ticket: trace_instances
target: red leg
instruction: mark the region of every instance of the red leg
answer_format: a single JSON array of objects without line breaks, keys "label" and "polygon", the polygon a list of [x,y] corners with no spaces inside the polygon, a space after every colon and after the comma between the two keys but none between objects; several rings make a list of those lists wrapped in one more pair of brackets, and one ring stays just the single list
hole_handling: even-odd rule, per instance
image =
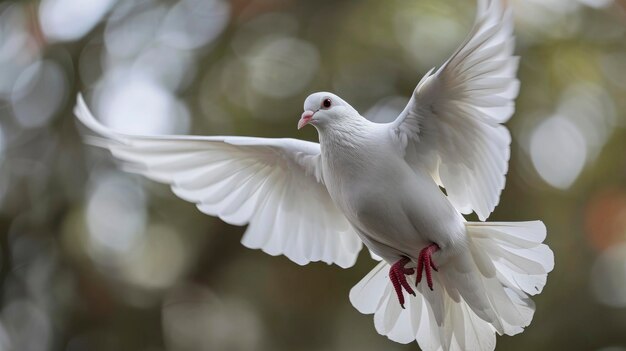
[{"label": "red leg", "polygon": [[407,282],[406,275],[411,275],[415,273],[415,270],[412,268],[405,268],[405,265],[410,262],[410,258],[404,257],[399,260],[399,261],[392,265],[389,271],[389,277],[391,281],[398,298],[400,305],[404,310],[404,306],[405,300],[403,294],[403,288],[411,295],[415,296],[415,292]]},{"label": "red leg", "polygon": [[433,243],[422,250],[421,251],[418,258],[417,270],[416,285],[420,283],[422,279],[422,272],[425,272],[427,284],[431,291],[433,290],[432,270],[437,271],[439,270],[432,259],[432,254],[440,249],[438,245]]}]

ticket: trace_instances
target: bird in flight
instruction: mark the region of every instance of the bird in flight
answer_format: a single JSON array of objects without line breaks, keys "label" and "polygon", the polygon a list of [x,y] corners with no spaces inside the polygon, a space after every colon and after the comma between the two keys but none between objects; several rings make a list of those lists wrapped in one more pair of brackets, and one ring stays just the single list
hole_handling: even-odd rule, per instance
[{"label": "bird in flight", "polygon": [[[543,243],[547,230],[541,221],[500,223],[484,222],[497,205],[508,168],[511,138],[503,124],[511,118],[519,88],[517,77],[518,57],[513,56],[514,46],[512,13],[501,0],[479,0],[475,25],[466,39],[444,64],[426,74],[415,89],[405,110],[391,123],[370,122],[339,96],[325,92],[309,95],[297,127],[313,126],[318,130],[319,144],[300,140],[228,136],[140,136],[116,132],[96,121],[79,95],[75,113],[82,123],[100,136],[95,144],[107,148],[115,157],[133,165],[132,170],[158,182],[169,184],[176,195],[197,205],[199,210],[234,225],[249,225],[241,241],[246,247],[260,249],[272,255],[283,255],[301,265],[318,260],[345,268],[353,266],[363,243],[381,262],[349,292],[350,301],[361,313],[374,314],[375,330],[400,344],[416,341],[422,350],[494,350],[496,334],[516,335],[531,323],[535,307],[530,297],[541,292],[554,265],[553,252]],[[467,222],[462,215],[475,212],[481,222]]]}]

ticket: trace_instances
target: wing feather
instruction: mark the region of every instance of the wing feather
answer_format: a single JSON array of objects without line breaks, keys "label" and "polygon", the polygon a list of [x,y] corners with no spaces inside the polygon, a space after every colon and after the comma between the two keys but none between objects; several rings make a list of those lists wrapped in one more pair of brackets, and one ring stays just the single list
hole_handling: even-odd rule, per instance
[{"label": "wing feather", "polygon": [[514,45],[512,12],[498,0],[479,1],[477,18],[473,29],[457,51],[437,70],[431,70],[419,83],[406,108],[391,125],[392,131],[405,150],[405,157],[416,171],[427,170],[438,184],[445,187],[450,200],[459,211],[466,214],[475,212],[481,220],[485,220],[496,206],[505,183],[505,175],[508,170],[511,137],[508,131],[501,123],[505,123],[514,113],[514,101],[519,91],[519,82],[516,77],[519,59],[513,56]]},{"label": "wing feather", "polygon": [[137,136],[118,133],[100,124],[89,111],[82,97],[79,95],[75,113],[83,124],[99,135],[100,139],[90,138],[93,143],[109,150],[117,158],[129,164],[131,170],[156,181],[169,184],[176,195],[195,204],[201,212],[218,217],[230,224],[249,226],[241,241],[246,247],[260,249],[272,255],[284,255],[296,263],[303,265],[313,261],[320,261],[345,267],[353,266],[362,245],[358,237],[345,218],[334,205],[322,181],[319,163],[320,144],[292,139],[274,139],[220,136],[212,137],[182,136]]}]

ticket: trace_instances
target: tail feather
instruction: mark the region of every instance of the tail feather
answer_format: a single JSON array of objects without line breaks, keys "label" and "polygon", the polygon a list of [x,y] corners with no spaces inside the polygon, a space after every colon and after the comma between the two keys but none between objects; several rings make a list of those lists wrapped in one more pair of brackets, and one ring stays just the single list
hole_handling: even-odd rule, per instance
[{"label": "tail feather", "polygon": [[[539,221],[512,223],[467,223],[469,250],[452,258],[441,266],[438,273],[434,275],[434,292],[420,284],[417,289],[417,296],[407,296],[406,309],[401,309],[388,278],[389,265],[382,261],[350,291],[350,300],[359,311],[366,314],[374,314],[375,327],[378,332],[397,342],[406,343],[416,340],[422,350],[494,350],[496,341],[494,333],[512,335],[522,332],[530,323],[536,307],[530,297],[541,292],[546,283],[547,274],[553,269],[554,264],[552,251],[542,243],[546,235],[545,226]],[[414,275],[408,279],[414,284]]]}]

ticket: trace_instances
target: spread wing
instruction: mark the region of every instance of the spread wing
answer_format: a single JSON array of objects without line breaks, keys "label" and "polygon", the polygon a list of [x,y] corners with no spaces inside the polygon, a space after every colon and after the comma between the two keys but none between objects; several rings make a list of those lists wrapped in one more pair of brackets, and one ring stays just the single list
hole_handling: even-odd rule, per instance
[{"label": "spread wing", "polygon": [[296,263],[303,265],[313,261],[322,261],[330,264],[334,263],[345,268],[353,265],[362,244],[343,215],[335,206],[321,180],[319,144],[293,139],[272,139],[245,137],[153,136],[137,136],[118,133],[100,124],[89,111],[83,99],[79,95],[75,113],[85,125],[101,137],[94,140],[94,144],[106,148],[117,158],[130,164],[133,171],[156,181],[169,184],[176,195],[197,205],[199,210],[234,225],[249,224],[242,241],[246,247],[260,249],[271,255],[283,254]]},{"label": "spread wing", "polygon": [[513,20],[511,11],[503,6],[501,0],[485,0],[479,2],[476,22],[469,36],[452,56],[437,71],[431,70],[418,84],[406,108],[391,125],[392,131],[404,148],[406,160],[416,169],[424,170],[425,166],[438,184],[444,187],[452,204],[461,212],[467,214],[473,211],[484,221],[497,205],[501,191],[504,187],[510,152],[511,137],[506,127],[502,126],[514,113],[514,102],[519,90],[519,82],[516,77],[519,59],[514,56]]}]

